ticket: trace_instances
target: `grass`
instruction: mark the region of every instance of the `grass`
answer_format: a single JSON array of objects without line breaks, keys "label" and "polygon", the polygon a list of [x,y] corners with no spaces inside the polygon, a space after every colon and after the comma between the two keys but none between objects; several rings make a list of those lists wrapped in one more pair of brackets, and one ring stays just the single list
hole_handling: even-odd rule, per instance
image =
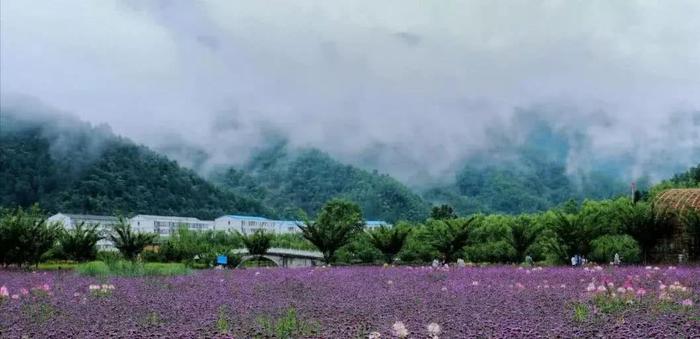
[{"label": "grass", "polygon": [[258,319],[258,323],[262,328],[264,333],[268,336],[279,338],[297,338],[310,336],[312,334],[317,330],[318,326],[315,322],[308,322],[298,318],[297,313],[295,308],[289,308],[285,314],[281,317],[276,319],[272,319],[268,317],[262,317]]},{"label": "grass", "polygon": [[574,303],[573,307],[574,313],[574,320],[579,323],[583,323],[584,322],[588,319],[589,313],[589,309],[587,305],[583,303],[577,302],[578,303]]},{"label": "grass", "polygon": [[158,276],[167,276],[186,275],[191,273],[191,270],[187,268],[184,264],[178,263],[140,263],[123,260],[106,262],[98,261],[89,262],[77,265],[76,270],[81,275],[95,277],[120,276],[127,277]]},{"label": "grass", "polygon": [[79,264],[75,262],[69,261],[50,261],[52,262],[47,262],[39,263],[38,268],[40,270],[47,270],[51,271],[56,270],[72,270],[76,268]]},{"label": "grass", "polygon": [[218,310],[216,325],[218,332],[223,333],[225,333],[224,334],[229,332],[230,328],[228,317],[228,310],[226,306],[225,305],[221,305]]}]

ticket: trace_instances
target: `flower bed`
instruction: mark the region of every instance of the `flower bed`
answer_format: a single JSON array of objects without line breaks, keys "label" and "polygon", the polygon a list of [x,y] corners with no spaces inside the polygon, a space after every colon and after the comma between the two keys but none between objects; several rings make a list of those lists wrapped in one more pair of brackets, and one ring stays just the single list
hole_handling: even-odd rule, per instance
[{"label": "flower bed", "polygon": [[700,268],[634,267],[588,269],[558,268],[526,269],[503,266],[484,268],[408,268],[354,267],[305,269],[209,270],[185,276],[128,278],[124,277],[100,278],[82,277],[70,272],[37,272],[0,271],[0,337],[66,337],[70,336],[91,337],[121,336],[126,337],[153,335],[168,337],[261,337],[388,338],[405,335],[412,338],[513,337],[647,337],[665,334],[674,337],[700,336]]}]

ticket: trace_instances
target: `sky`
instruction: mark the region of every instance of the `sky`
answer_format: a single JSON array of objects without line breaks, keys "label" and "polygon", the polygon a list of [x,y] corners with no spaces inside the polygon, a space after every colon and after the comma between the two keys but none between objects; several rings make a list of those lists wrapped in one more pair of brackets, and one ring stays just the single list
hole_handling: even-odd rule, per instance
[{"label": "sky", "polygon": [[207,152],[207,167],[222,164],[241,164],[277,135],[287,139],[292,147],[317,147],[346,162],[392,174],[403,181],[448,178],[474,154],[488,152],[503,138],[516,145],[524,141],[527,123],[518,112],[529,112],[567,136],[584,136],[584,142],[569,150],[567,165],[570,172],[589,169],[607,158],[626,162],[628,178],[643,175],[666,176],[659,162],[672,163],[674,168],[687,167],[700,161],[700,42],[700,2],[694,1],[301,1],[65,1],[3,0],[0,4],[0,93],[4,104],[24,95],[95,124],[108,123],[116,133],[167,152],[187,166],[191,149]]}]

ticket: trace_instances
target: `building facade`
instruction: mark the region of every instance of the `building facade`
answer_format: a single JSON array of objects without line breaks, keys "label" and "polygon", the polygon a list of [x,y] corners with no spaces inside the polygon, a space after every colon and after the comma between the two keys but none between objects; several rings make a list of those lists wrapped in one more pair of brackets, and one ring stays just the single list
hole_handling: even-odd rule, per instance
[{"label": "building facade", "polygon": [[47,221],[51,223],[58,223],[68,230],[73,229],[78,225],[82,223],[86,226],[93,226],[98,225],[97,229],[102,239],[98,241],[96,246],[98,250],[115,250],[112,242],[106,239],[113,227],[115,225],[119,222],[119,218],[111,216],[85,215],[79,214],[70,214],[58,213],[48,218]]},{"label": "building facade", "polygon": [[234,215],[225,215],[214,220],[214,229],[218,231],[227,231],[231,230],[245,234],[250,234],[260,230],[271,233],[279,234],[286,233],[294,233],[299,232],[296,221],[274,220],[261,217]]},{"label": "building facade", "polygon": [[138,215],[128,220],[129,221],[133,230],[138,232],[155,233],[162,237],[168,237],[182,227],[186,228],[193,231],[205,231],[214,229],[214,222],[201,220],[196,218],[188,217],[163,216],[149,215]]}]

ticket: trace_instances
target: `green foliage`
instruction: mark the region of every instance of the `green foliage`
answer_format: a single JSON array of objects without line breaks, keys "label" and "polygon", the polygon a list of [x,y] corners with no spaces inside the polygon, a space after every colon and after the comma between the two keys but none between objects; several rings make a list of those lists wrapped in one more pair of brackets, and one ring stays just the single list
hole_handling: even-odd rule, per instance
[{"label": "green foliage", "polygon": [[397,226],[389,228],[383,225],[378,228],[369,232],[369,239],[372,245],[384,255],[384,259],[386,263],[391,263],[395,257],[402,249],[412,229]]},{"label": "green foliage", "polygon": [[285,248],[311,251],[316,250],[316,247],[306,239],[299,233],[283,233],[281,234],[276,234],[272,240],[271,247],[281,248]]},{"label": "green foliage", "polygon": [[176,263],[145,263],[122,260],[107,262],[96,261],[80,264],[76,267],[76,271],[81,275],[95,277],[105,277],[116,276],[131,277],[154,276],[173,276],[190,274],[191,272],[184,264]]},{"label": "green foliage", "polygon": [[466,252],[468,259],[473,262],[488,262],[493,263],[498,262],[505,263],[517,261],[516,251],[511,245],[511,244],[504,240],[496,241],[482,243],[478,243],[467,247]]},{"label": "green foliage", "polygon": [[229,333],[230,329],[229,318],[229,313],[228,309],[225,305],[221,305],[218,309],[217,315],[216,326],[218,332],[223,333]]},{"label": "green foliage", "polygon": [[455,219],[458,217],[454,210],[451,206],[444,204],[439,206],[435,206],[432,208],[430,218],[437,220],[444,220]]},{"label": "green foliage", "polygon": [[439,253],[446,262],[455,262],[457,258],[469,241],[472,223],[476,220],[476,216],[468,219],[442,220],[428,220],[428,227],[429,229],[428,234],[430,238],[428,241],[433,248]]},{"label": "green foliage", "polygon": [[289,308],[281,318],[273,319],[267,316],[259,317],[257,321],[266,336],[283,339],[308,337],[317,331],[318,324],[312,322],[304,321],[298,317],[297,312],[295,308]]},{"label": "green foliage", "polygon": [[657,207],[652,203],[640,202],[636,204],[628,204],[617,210],[617,212],[626,233],[632,236],[638,243],[640,247],[643,261],[647,262],[649,254],[655,247],[658,244],[659,240],[669,236],[673,231],[674,215],[667,209],[661,207]]},{"label": "green foliage", "polygon": [[28,209],[17,208],[12,210],[4,210],[0,211],[0,259],[4,265],[15,264],[19,266],[26,263],[38,265],[43,255],[51,249],[56,243],[61,230],[57,224],[47,222],[41,210],[36,204]]},{"label": "green foliage", "polygon": [[234,233],[219,231],[207,231],[203,232],[193,231],[186,228],[182,227],[169,237],[162,241],[159,252],[163,259],[167,261],[171,261],[182,262],[189,266],[207,267],[214,266],[217,255],[227,255],[232,266],[237,264],[238,257],[229,253],[233,249],[239,248],[243,247],[243,242],[240,236]]},{"label": "green foliage", "polygon": [[590,259],[596,262],[605,263],[613,261],[615,254],[619,255],[623,263],[639,263],[641,251],[636,240],[628,235],[605,235],[594,239],[591,243]]},{"label": "green foliage", "polygon": [[271,246],[271,242],[274,236],[273,234],[268,233],[261,229],[260,229],[249,235],[241,235],[241,238],[245,247],[248,251],[249,255],[257,256],[261,256],[265,255]]},{"label": "green foliage", "polygon": [[524,260],[530,249],[542,232],[543,228],[538,224],[535,223],[535,218],[527,215],[523,215],[521,216],[515,217],[511,226],[511,232],[509,242],[514,251],[515,259],[516,262],[520,262]]},{"label": "green foliage", "polygon": [[80,223],[72,229],[61,232],[59,239],[59,244],[61,252],[67,259],[78,261],[94,260],[96,256],[97,252],[96,244],[100,239],[97,229],[99,225],[86,226],[84,223]]},{"label": "green foliage", "polygon": [[189,170],[143,146],[138,146],[125,139],[118,138],[107,131],[76,121],[57,121],[47,116],[45,121],[25,118],[22,113],[3,111],[3,131],[0,140],[0,206],[15,206],[28,207],[37,202],[51,213],[62,211],[90,214],[117,214],[124,212],[139,214],[184,215],[210,219],[233,212],[243,212],[274,216],[272,211],[262,206],[259,202],[216,187]]},{"label": "green foliage", "polygon": [[284,143],[259,153],[245,169],[231,169],[214,174],[211,179],[222,187],[250,198],[262,200],[267,206],[275,206],[282,217],[289,218],[297,218],[300,210],[311,216],[316,216],[327,201],[336,198],[342,198],[358,204],[369,219],[379,219],[391,222],[399,220],[423,220],[428,216],[429,206],[421,197],[414,193],[404,185],[387,175],[366,171],[340,163],[321,151],[313,149],[296,152],[289,151]]},{"label": "green foliage", "polygon": [[691,260],[700,260],[700,210],[688,209],[681,214],[680,217],[681,222],[688,237],[690,257]]},{"label": "green foliage", "polygon": [[423,224],[418,224],[414,225],[406,225],[402,227],[411,227],[412,231],[407,240],[403,250],[400,252],[399,257],[402,262],[409,263],[422,263],[429,262],[436,258],[440,255],[431,245],[429,242],[431,229],[427,226]]},{"label": "green foliage", "polygon": [[305,225],[298,225],[302,233],[303,237],[313,244],[323,253],[324,261],[328,264],[333,262],[336,251],[350,241],[353,236],[363,228],[362,212],[359,206],[346,200],[335,199],[328,202],[322,209],[316,221],[312,222],[308,221]]},{"label": "green foliage", "polygon": [[350,264],[369,264],[378,262],[384,260],[382,253],[373,246],[370,240],[370,236],[365,232],[357,232],[347,244],[339,248],[335,256],[335,261]]},{"label": "green foliage", "polygon": [[588,305],[584,303],[578,302],[574,302],[573,305],[574,317],[574,321],[578,323],[582,323],[588,320],[588,319],[590,312]]},{"label": "green foliage", "polygon": [[113,231],[109,236],[109,238],[122,255],[129,260],[135,260],[139,254],[143,251],[146,246],[154,244],[157,237],[157,234],[136,232],[132,231],[131,226],[127,220],[123,218],[120,218],[118,223],[114,226]]}]

